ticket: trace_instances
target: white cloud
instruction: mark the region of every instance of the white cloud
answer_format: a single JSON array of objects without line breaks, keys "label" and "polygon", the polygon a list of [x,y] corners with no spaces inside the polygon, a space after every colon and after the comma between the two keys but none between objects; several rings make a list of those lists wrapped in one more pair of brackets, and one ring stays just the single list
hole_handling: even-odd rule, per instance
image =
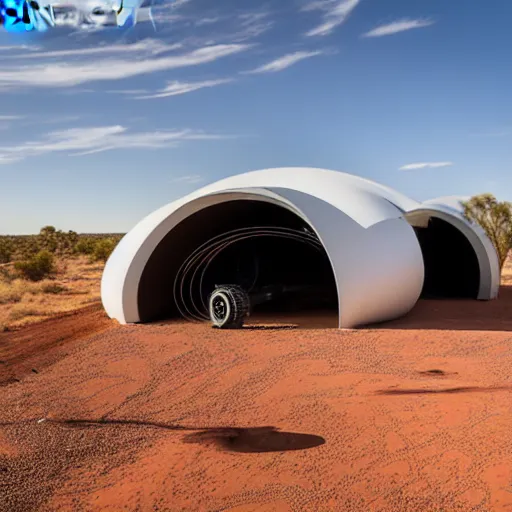
[{"label": "white cloud", "polygon": [[191,1],[189,0],[174,0],[174,2],[171,7],[175,9],[189,3]]},{"label": "white cloud", "polygon": [[13,122],[18,121],[25,119],[25,117],[24,116],[12,115],[0,115],[0,130],[4,131],[10,128]]},{"label": "white cloud", "polygon": [[205,88],[209,88],[233,82],[233,79],[226,79],[211,80],[196,82],[183,82],[175,81],[169,82],[165,88],[155,93],[139,96],[135,99],[150,99],[167,97],[185,94]]},{"label": "white cloud", "polygon": [[399,168],[399,170],[414,170],[428,168],[438,168],[450,166],[455,165],[451,162],[421,162],[419,163],[414,163],[405,165]]},{"label": "white cloud", "polygon": [[[148,92],[144,89],[128,89],[124,90],[108,90],[104,92],[112,94],[131,95],[138,95],[147,93]],[[96,92],[93,90],[89,91],[86,92]]]},{"label": "white cloud", "polygon": [[195,21],[195,25],[198,26],[209,25],[217,23],[221,21],[221,17],[217,16],[218,17],[208,17],[200,18],[199,20]]},{"label": "white cloud", "polygon": [[247,40],[256,38],[268,31],[274,26],[274,20],[269,19],[270,13],[267,11],[256,11],[254,12],[247,12],[239,15],[234,19],[235,31],[231,36],[232,40],[238,42],[242,42]]},{"label": "white cloud", "polygon": [[35,52],[18,55],[9,56],[8,58],[21,59],[71,57],[98,55],[105,55],[119,53],[128,53],[133,54],[134,52],[145,53],[155,55],[180,49],[183,45],[179,43],[169,45],[154,39],[147,39],[131,44],[122,44],[104,45],[92,47],[53,51],[43,52]]},{"label": "white cloud", "polygon": [[95,81],[116,80],[157,72],[209,63],[221,58],[248,50],[252,46],[245,44],[220,44],[203,47],[183,54],[151,59],[144,59],[138,60],[127,56],[126,59],[108,59],[99,61],[83,63],[45,63],[29,66],[16,66],[16,68],[10,68],[3,67],[0,71],[0,89],[13,89],[22,86],[45,87],[68,87]]},{"label": "white cloud", "polygon": [[412,19],[401,19],[388,24],[382,25],[364,34],[363,33],[363,37],[380,37],[394,34],[418,28],[426,27],[434,24],[434,21],[430,20]]},{"label": "white cloud", "polygon": [[80,128],[73,128],[65,130],[53,131],[38,141],[30,141],[17,145],[13,144],[8,147],[0,147],[0,164],[9,163],[29,157],[38,156],[54,152],[67,152],[77,156],[117,149],[127,149],[140,148],[153,149],[175,147],[184,141],[199,140],[218,140],[226,137],[189,129],[146,132],[130,132],[127,128],[120,125]]},{"label": "white cloud", "polygon": [[344,23],[353,10],[355,9],[360,2],[360,0],[316,0],[309,3],[301,10],[306,11],[320,10],[323,11],[323,21],[317,26],[306,33],[306,36],[325,36],[331,34],[335,28]]},{"label": "white cloud", "polygon": [[197,175],[187,175],[175,178],[171,181],[174,183],[190,184],[194,184],[199,183],[203,181],[203,177],[200,175],[195,174]]},{"label": "white cloud", "polygon": [[38,49],[39,48],[34,46],[20,45],[12,45],[4,46],[0,45],[0,51],[8,51],[10,52],[14,50],[28,50],[33,51]]},{"label": "white cloud", "polygon": [[250,74],[277,72],[281,71],[305,59],[324,54],[326,52],[318,51],[312,51],[310,52],[301,51],[289,54],[288,54],[274,60],[269,63],[245,73]]},{"label": "white cloud", "polygon": [[23,119],[24,117],[25,116],[11,115],[0,115],[0,122],[5,121],[9,121]]},{"label": "white cloud", "polygon": [[5,155],[0,153],[0,165],[5,165],[17,162],[23,159],[23,157],[18,155]]}]

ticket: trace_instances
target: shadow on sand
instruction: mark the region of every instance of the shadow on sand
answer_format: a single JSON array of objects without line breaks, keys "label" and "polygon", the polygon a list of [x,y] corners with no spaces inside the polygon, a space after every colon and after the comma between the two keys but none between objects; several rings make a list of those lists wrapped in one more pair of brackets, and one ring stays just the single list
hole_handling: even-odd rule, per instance
[{"label": "shadow on sand", "polygon": [[208,445],[212,444],[221,449],[227,451],[243,453],[258,453],[303,450],[313,448],[325,444],[324,438],[315,435],[285,432],[281,432],[273,427],[261,427],[257,428],[231,428],[209,429],[193,433],[185,436],[184,442]]},{"label": "shadow on sand", "polygon": [[45,422],[76,428],[100,428],[115,425],[130,427],[139,427],[152,428],[175,431],[194,431],[184,436],[183,442],[190,444],[212,445],[219,449],[232,452],[247,453],[281,452],[286,451],[311,449],[325,444],[325,439],[316,435],[286,432],[281,432],[276,428],[271,426],[248,428],[225,427],[213,428],[192,427],[155,422],[149,422],[134,420],[111,420],[107,419],[93,420],[81,419],[59,420],[49,419]]},{"label": "shadow on sand", "polygon": [[250,325],[245,325],[243,326],[243,330],[252,331],[269,331],[290,330],[297,329],[299,325],[252,325],[248,324]]},{"label": "shadow on sand", "polygon": [[[321,310],[319,311],[281,312],[272,313],[266,312],[256,312],[247,319],[243,327],[239,332],[248,331],[264,331],[307,330],[338,329],[338,314],[336,310],[325,311]],[[152,324],[157,326],[176,325],[191,325],[190,322],[181,318],[172,318],[174,319],[161,320],[152,322]],[[203,322],[195,322],[196,325],[210,326],[209,322],[205,321]]]},{"label": "shadow on sand", "polygon": [[512,386],[500,386],[498,387],[459,387],[439,389],[396,389],[380,390],[375,393],[377,395],[399,395],[422,394],[447,394],[470,393],[476,392],[485,393],[500,391],[508,391],[512,390]]},{"label": "shadow on sand", "polygon": [[487,301],[481,301],[469,299],[421,299],[409,313],[400,319],[388,322],[365,326],[371,329],[422,330],[508,331],[512,331],[512,286],[501,286],[498,299]]}]

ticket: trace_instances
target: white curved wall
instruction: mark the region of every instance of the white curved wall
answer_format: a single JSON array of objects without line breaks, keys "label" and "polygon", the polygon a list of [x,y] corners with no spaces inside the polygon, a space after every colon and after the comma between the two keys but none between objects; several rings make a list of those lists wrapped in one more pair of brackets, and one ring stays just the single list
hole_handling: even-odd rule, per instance
[{"label": "white curved wall", "polygon": [[[152,253],[165,236],[181,221],[200,210],[226,201],[250,199],[271,202],[291,210],[305,220],[314,229],[324,246],[331,262],[337,285],[340,317],[339,327],[353,327],[366,323],[381,321],[404,314],[413,307],[420,294],[423,281],[423,266],[421,252],[413,230],[403,219],[387,219],[367,230],[345,214],[331,205],[308,194],[281,188],[263,189],[241,189],[237,191],[214,193],[194,199],[184,204],[179,201],[152,214],[150,224],[147,218],[123,239],[107,264],[102,281],[102,299],[107,313],[122,323],[132,323],[140,321],[137,291],[145,267]],[[340,234],[347,243],[340,244]]]},{"label": "white curved wall", "polygon": [[313,196],[294,190],[278,188],[270,189],[300,208],[319,236],[331,261],[338,288],[339,326],[345,328],[397,318],[408,312],[415,304],[421,293],[424,276],[424,270],[421,249],[413,229],[403,218],[386,218],[366,229],[340,210]]},{"label": "white curved wall", "polygon": [[215,192],[245,188],[279,188],[290,189],[309,194],[326,202],[344,212],[363,227],[368,227],[384,219],[401,217],[403,212],[419,206],[419,203],[395,191],[384,186],[356,176],[340,172],[321,169],[293,167],[289,168],[268,169],[250,172],[229,177],[206,186],[183,198],[186,201]]},{"label": "white curved wall", "polygon": [[463,215],[463,209],[460,202],[469,198],[460,196],[449,196],[426,201],[416,208],[409,211],[406,216],[411,225],[425,225],[432,216],[449,223],[460,231],[467,238],[474,250],[478,260],[480,272],[480,280],[478,296],[478,300],[492,300],[498,296],[500,284],[500,270],[498,257],[495,248],[481,227],[467,221]]},{"label": "white curved wall", "polygon": [[202,188],[154,212],[144,219],[122,239],[108,261],[102,279],[101,291],[103,304],[109,316],[123,323],[140,322],[137,293],[143,271],[152,253],[165,236],[180,222],[197,211],[225,201],[247,199],[270,202],[291,210],[311,225],[324,245],[332,265],[338,290],[340,327],[353,327],[363,324],[387,320],[401,316],[412,308],[420,295],[424,278],[424,267],[421,249],[411,224],[424,221],[430,215],[447,220],[463,232],[471,242],[477,254],[482,277],[479,298],[495,298],[499,284],[499,270],[496,266],[497,258],[491,243],[484,234],[464,220],[462,215],[449,206],[434,203],[421,204],[389,188],[349,174],[319,169],[303,168],[284,168],[257,171],[230,177]]}]

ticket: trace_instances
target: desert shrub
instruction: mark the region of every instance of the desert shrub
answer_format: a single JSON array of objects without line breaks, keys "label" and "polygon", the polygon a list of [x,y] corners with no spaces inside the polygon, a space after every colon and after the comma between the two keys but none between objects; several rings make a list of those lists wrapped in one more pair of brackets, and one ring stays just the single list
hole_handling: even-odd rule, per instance
[{"label": "desert shrub", "polygon": [[13,281],[15,277],[12,272],[12,270],[9,266],[5,265],[7,266],[0,266],[0,282],[2,281],[6,283]]},{"label": "desert shrub", "polygon": [[105,262],[109,257],[113,251],[117,244],[116,241],[110,238],[102,239],[96,241],[92,255],[93,261],[101,261]]},{"label": "desert shrub", "polygon": [[13,307],[9,314],[9,319],[12,321],[17,321],[30,316],[44,316],[46,313],[33,307],[24,305],[25,304],[20,304]]},{"label": "desert shrub", "polygon": [[483,194],[472,197],[469,201],[461,203],[464,209],[464,215],[466,219],[481,226],[495,247],[498,257],[501,270],[502,269],[512,245],[512,203],[508,202],[500,202],[491,194]]},{"label": "desert shrub", "polygon": [[80,239],[76,243],[74,247],[74,252],[79,254],[88,255],[92,255],[95,249],[96,241],[89,237],[84,237]]},{"label": "desert shrub", "polygon": [[[59,230],[52,226],[44,226],[37,235],[4,236],[0,236],[0,264],[4,263],[29,260],[42,251],[48,251],[61,261],[77,255],[85,255],[92,258],[97,244],[100,240],[109,240],[108,244],[117,244],[123,235],[119,234],[92,234],[80,235],[73,231],[66,232]],[[106,248],[107,244],[104,244],[102,251]],[[102,256],[99,260],[103,260]]]},{"label": "desert shrub", "polygon": [[41,291],[46,294],[59,294],[64,292],[67,291],[67,288],[63,286],[56,283],[46,283],[41,286]]},{"label": "desert shrub", "polygon": [[16,279],[9,282],[4,282],[0,281],[0,304],[11,304],[20,302],[28,294],[37,294],[41,292],[40,283],[33,283],[20,279]]},{"label": "desert shrub", "polygon": [[55,265],[54,256],[48,251],[43,250],[27,260],[21,261],[15,263],[15,269],[25,278],[32,281],[39,281],[53,275],[55,271]]},{"label": "desert shrub", "polygon": [[19,287],[9,283],[0,282],[0,305],[9,304],[20,302],[24,294],[24,293]]},{"label": "desert shrub", "polygon": [[6,239],[0,239],[0,264],[8,263],[11,261],[13,253],[13,249],[12,242]]}]

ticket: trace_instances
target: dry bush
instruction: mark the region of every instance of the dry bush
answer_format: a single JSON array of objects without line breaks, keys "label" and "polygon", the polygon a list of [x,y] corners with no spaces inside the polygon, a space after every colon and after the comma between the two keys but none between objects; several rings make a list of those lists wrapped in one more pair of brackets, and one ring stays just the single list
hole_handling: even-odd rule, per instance
[{"label": "dry bush", "polygon": [[[39,321],[50,316],[64,313],[82,308],[100,300],[100,283],[105,261],[122,236],[114,234],[78,235],[72,232],[66,233],[56,230],[51,226],[46,226],[38,235],[24,236],[0,236],[0,242],[12,252],[11,263],[0,263],[0,332],[15,329],[27,324]],[[38,271],[38,255],[42,250],[51,255],[46,261],[54,261],[52,266],[41,265],[47,269],[51,267],[50,276],[44,277]],[[81,240],[86,240],[81,246],[82,251],[89,254],[82,255],[75,248]],[[24,275],[37,281],[20,278]],[[27,264],[36,261],[35,265]]]},{"label": "dry bush", "polygon": [[27,295],[52,294],[50,295],[62,294],[69,291],[68,288],[55,282],[46,280],[35,283],[21,279],[17,279],[10,282],[5,282],[0,280],[0,305],[20,303]]},{"label": "dry bush", "polygon": [[8,316],[9,320],[16,321],[22,320],[28,317],[42,317],[47,315],[47,311],[43,309],[37,309],[33,307],[23,304],[18,304],[13,306]]},{"label": "dry bush", "polygon": [[70,258],[79,255],[84,255],[93,256],[97,242],[106,239],[113,242],[115,246],[122,237],[122,234],[84,234],[80,235],[73,231],[66,232],[59,230],[52,226],[45,226],[40,230],[39,234],[35,235],[5,236],[0,234],[0,263],[4,262],[26,260],[43,250],[50,252],[59,258]]},{"label": "dry bush", "polygon": [[40,281],[55,274],[56,270],[55,261],[53,254],[47,250],[43,250],[28,259],[23,261],[19,261],[15,263],[15,269],[26,279],[33,281]]},{"label": "dry bush", "polygon": [[99,261],[106,262],[115,248],[117,244],[116,240],[108,238],[104,238],[106,239],[101,239],[96,242],[94,248],[92,255],[93,261]]},{"label": "dry bush", "polygon": [[12,241],[11,241],[7,239],[0,239],[0,264],[7,263],[11,261],[13,253],[13,246]]},{"label": "dry bush", "polygon": [[19,279],[11,282],[7,283],[0,281],[0,304],[12,304],[20,302],[26,294],[31,293],[37,293],[38,286],[23,280]]},{"label": "dry bush", "polygon": [[60,285],[56,283],[50,282],[51,283],[46,283],[41,286],[41,289],[42,293],[49,294],[60,294],[68,291],[68,288],[64,286]]}]

